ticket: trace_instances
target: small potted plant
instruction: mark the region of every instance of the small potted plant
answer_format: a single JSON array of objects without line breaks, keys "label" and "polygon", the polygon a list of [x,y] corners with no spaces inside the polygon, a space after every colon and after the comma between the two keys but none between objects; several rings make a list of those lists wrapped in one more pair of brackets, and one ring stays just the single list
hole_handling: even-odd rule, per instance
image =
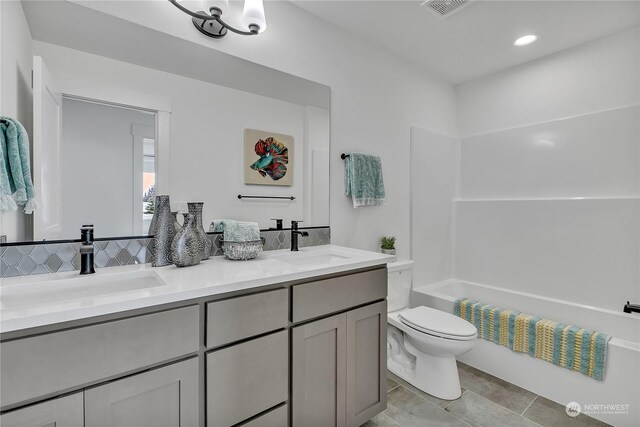
[{"label": "small potted plant", "polygon": [[396,255],[396,251],[395,246],[396,237],[391,236],[387,237],[386,236],[381,238],[380,242],[381,248],[381,252],[385,254],[392,255]]}]

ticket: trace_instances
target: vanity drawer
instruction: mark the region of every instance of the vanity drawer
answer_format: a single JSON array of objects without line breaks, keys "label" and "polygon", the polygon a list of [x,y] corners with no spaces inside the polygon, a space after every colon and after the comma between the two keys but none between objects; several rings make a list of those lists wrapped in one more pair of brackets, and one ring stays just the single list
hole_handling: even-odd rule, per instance
[{"label": "vanity drawer", "polygon": [[387,297],[387,268],[378,269],[299,285],[292,286],[292,322],[298,322],[318,317],[343,310]]},{"label": "vanity drawer", "polygon": [[58,392],[121,374],[197,351],[199,347],[199,316],[198,305],[156,313],[5,342],[0,345],[0,374],[2,378],[0,382],[1,402],[2,407],[52,393]]},{"label": "vanity drawer", "polygon": [[288,377],[289,367],[288,344],[288,331],[282,331],[209,353],[206,360],[207,402],[207,427],[224,427],[234,425],[286,401],[288,397]]},{"label": "vanity drawer", "polygon": [[264,292],[213,302],[207,304],[207,320],[206,343],[208,348],[219,346],[286,327],[288,323],[288,289],[279,289],[272,291]]},{"label": "vanity drawer", "polygon": [[257,418],[246,423],[240,425],[239,427],[286,427],[288,424],[288,405],[279,406],[279,407],[268,412]]}]

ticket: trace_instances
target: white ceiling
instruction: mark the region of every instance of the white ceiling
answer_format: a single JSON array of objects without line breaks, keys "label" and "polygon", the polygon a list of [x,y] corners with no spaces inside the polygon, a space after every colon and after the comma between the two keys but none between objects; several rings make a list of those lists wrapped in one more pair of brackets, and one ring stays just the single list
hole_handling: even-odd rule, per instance
[{"label": "white ceiling", "polygon": [[[385,48],[454,84],[459,84],[504,69],[511,67],[629,28],[640,25],[640,1],[594,1],[492,0],[477,0],[445,19],[441,19],[421,5],[422,1],[331,1],[293,0],[295,5],[344,30]],[[538,35],[538,41],[529,46],[519,47],[512,46],[516,38],[531,33]]]}]

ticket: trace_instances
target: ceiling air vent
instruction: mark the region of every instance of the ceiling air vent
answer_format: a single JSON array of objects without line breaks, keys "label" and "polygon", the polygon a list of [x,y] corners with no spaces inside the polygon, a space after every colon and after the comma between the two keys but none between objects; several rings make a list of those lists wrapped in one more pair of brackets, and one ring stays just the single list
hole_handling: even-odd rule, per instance
[{"label": "ceiling air vent", "polygon": [[422,3],[421,6],[424,6],[430,11],[442,19],[447,18],[456,12],[462,9],[474,0],[427,0]]}]

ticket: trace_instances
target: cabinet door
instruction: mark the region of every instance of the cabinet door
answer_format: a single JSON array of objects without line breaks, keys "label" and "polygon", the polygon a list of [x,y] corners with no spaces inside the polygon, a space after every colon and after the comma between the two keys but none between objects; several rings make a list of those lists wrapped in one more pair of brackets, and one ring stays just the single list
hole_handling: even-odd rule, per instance
[{"label": "cabinet door", "polygon": [[346,374],[346,314],[341,314],[292,328],[292,425],[296,427],[341,427],[345,426]]},{"label": "cabinet door", "polygon": [[348,312],[346,322],[347,348],[346,352],[347,368],[347,394],[346,407],[347,419],[346,424],[350,427],[357,427],[384,410],[387,404],[386,381],[386,300],[357,309]]},{"label": "cabinet door", "polygon": [[289,390],[289,337],[287,331],[282,331],[209,353],[206,357],[207,398],[207,427],[226,427],[234,425],[286,401]]},{"label": "cabinet door", "polygon": [[199,401],[198,368],[197,357],[188,360],[161,368],[148,371],[119,380],[85,391],[85,407],[86,425],[93,427],[164,427],[182,427],[199,426]]},{"label": "cabinet door", "polygon": [[43,403],[37,404],[0,415],[0,425],[3,427],[81,427],[84,425],[83,414],[83,397],[81,392],[68,396],[51,400]]}]

